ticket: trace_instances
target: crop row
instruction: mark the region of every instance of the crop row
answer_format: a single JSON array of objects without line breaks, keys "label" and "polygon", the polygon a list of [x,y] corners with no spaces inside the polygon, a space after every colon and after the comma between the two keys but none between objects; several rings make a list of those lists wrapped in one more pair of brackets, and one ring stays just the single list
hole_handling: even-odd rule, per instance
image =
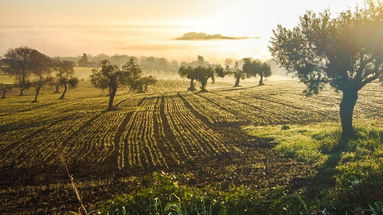
[{"label": "crop row", "polygon": [[61,151],[61,146],[65,140],[65,139],[79,128],[88,120],[92,117],[92,114],[79,113],[64,117],[60,120],[52,122],[30,134],[30,136],[20,141],[9,144],[2,149],[1,164],[3,166],[26,167],[44,165],[57,161],[58,156]]},{"label": "crop row", "polygon": [[195,110],[200,114],[204,116],[211,124],[222,123],[227,123],[238,122],[239,120],[234,114],[224,109],[220,108],[215,105],[213,105],[210,103],[206,102],[206,100],[194,94],[185,94],[187,95],[182,95],[182,98],[185,99],[188,104]]}]

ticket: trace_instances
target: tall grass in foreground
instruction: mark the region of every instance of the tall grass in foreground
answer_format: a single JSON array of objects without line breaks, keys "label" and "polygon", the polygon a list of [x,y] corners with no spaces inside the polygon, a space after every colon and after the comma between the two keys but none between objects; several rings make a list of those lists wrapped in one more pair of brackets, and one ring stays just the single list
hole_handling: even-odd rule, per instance
[{"label": "tall grass in foreground", "polygon": [[338,211],[333,207],[328,208],[317,205],[313,206],[313,202],[304,198],[303,194],[293,193],[288,194],[282,189],[273,189],[266,192],[258,192],[241,187],[234,187],[226,191],[219,191],[211,187],[198,188],[192,187],[182,186],[177,183],[175,176],[162,173],[155,173],[149,178],[151,185],[133,193],[118,196],[111,200],[99,203],[96,208],[100,214],[133,215],[147,214],[160,215],[237,215],[276,214],[293,215],[297,214],[301,215],[328,214],[374,214],[378,215],[383,209],[383,201],[375,202],[364,207],[353,208],[347,211]]},{"label": "tall grass in foreground", "polygon": [[244,186],[234,187],[226,191],[221,191],[211,187],[198,188],[179,185],[175,176],[156,172],[152,176],[147,178],[150,182],[150,186],[133,193],[119,196],[111,200],[105,202],[101,202],[97,207],[101,214],[119,214],[123,215],[130,214],[183,215],[199,215],[260,214],[304,214],[305,208],[304,203],[298,195],[289,195],[277,188],[266,193],[261,193],[248,189]]}]

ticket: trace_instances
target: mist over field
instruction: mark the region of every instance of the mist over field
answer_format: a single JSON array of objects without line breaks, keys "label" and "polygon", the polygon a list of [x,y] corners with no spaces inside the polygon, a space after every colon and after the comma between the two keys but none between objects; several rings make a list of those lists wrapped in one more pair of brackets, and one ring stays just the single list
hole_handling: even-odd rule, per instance
[{"label": "mist over field", "polygon": [[107,26],[101,27],[84,26],[74,27],[28,27],[24,26],[16,27],[3,27],[0,27],[0,50],[1,54],[5,53],[7,49],[17,46],[22,45],[38,48],[51,56],[73,56],[80,55],[84,52],[95,55],[103,53],[108,55],[121,54],[127,54],[135,56],[150,56],[163,57],[175,60],[184,61],[189,61],[194,59],[198,55],[209,56],[210,61],[222,63],[225,58],[241,58],[249,56],[265,58],[267,54],[262,47],[266,39],[251,38],[226,41],[228,40],[195,40],[191,41],[179,40],[174,39],[181,36],[188,31],[188,27],[176,26],[133,26],[111,27]]}]

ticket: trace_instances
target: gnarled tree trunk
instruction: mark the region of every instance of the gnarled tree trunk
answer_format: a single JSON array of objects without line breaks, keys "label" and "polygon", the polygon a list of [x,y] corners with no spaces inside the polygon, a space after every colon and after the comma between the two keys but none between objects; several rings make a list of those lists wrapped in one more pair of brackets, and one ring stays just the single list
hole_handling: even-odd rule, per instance
[{"label": "gnarled tree trunk", "polygon": [[3,89],[2,98],[3,99],[5,99],[5,94],[6,96],[7,89]]},{"label": "gnarled tree trunk", "polygon": [[236,81],[234,87],[238,87],[240,83],[240,77],[236,77]]},{"label": "gnarled tree trunk", "polygon": [[263,80],[264,77],[262,76],[264,75],[260,75],[260,78],[259,85],[264,85]]},{"label": "gnarled tree trunk", "polygon": [[37,87],[36,90],[36,92],[34,100],[31,102],[34,103],[38,102],[37,98],[38,98],[39,93],[41,89],[41,87]]},{"label": "gnarled tree trunk", "polygon": [[20,92],[19,95],[20,96],[24,96],[24,92],[25,88],[23,87],[19,87]]},{"label": "gnarled tree trunk", "polygon": [[55,89],[55,93],[59,93],[59,89],[60,85],[58,84],[56,84]]},{"label": "gnarled tree trunk", "polygon": [[60,98],[58,99],[64,99],[65,97],[65,95],[67,91],[67,85],[65,82],[64,86],[64,90]]},{"label": "gnarled tree trunk", "polygon": [[112,87],[110,88],[111,90],[109,94],[109,97],[108,110],[113,110],[113,103],[115,95],[117,91],[117,88],[116,87]]},{"label": "gnarled tree trunk", "polygon": [[352,137],[354,132],[352,120],[353,120],[353,113],[356,102],[358,98],[358,91],[353,89],[349,90],[347,90],[343,91],[343,95],[342,100],[340,104],[340,116],[342,128],[342,136],[347,139]]},{"label": "gnarled tree trunk", "polygon": [[26,81],[25,75],[23,75],[21,79],[21,82],[19,84],[19,89],[20,91],[19,96],[23,96],[24,94],[25,87]]},{"label": "gnarled tree trunk", "polygon": [[207,80],[202,80],[201,83],[201,91],[199,92],[208,92],[207,88],[206,90]]},{"label": "gnarled tree trunk", "polygon": [[194,79],[190,79],[190,87],[189,85],[188,91],[195,91],[196,89],[195,88]]}]

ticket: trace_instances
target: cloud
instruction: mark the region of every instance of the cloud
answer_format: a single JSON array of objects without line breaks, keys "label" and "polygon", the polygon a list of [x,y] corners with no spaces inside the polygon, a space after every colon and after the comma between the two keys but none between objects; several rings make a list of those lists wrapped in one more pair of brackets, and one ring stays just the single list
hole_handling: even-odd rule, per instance
[{"label": "cloud", "polygon": [[226,36],[219,34],[208,34],[201,32],[189,32],[187,33],[186,33],[182,36],[178,38],[175,39],[178,40],[234,40],[251,39],[258,39],[261,37],[240,37]]}]

